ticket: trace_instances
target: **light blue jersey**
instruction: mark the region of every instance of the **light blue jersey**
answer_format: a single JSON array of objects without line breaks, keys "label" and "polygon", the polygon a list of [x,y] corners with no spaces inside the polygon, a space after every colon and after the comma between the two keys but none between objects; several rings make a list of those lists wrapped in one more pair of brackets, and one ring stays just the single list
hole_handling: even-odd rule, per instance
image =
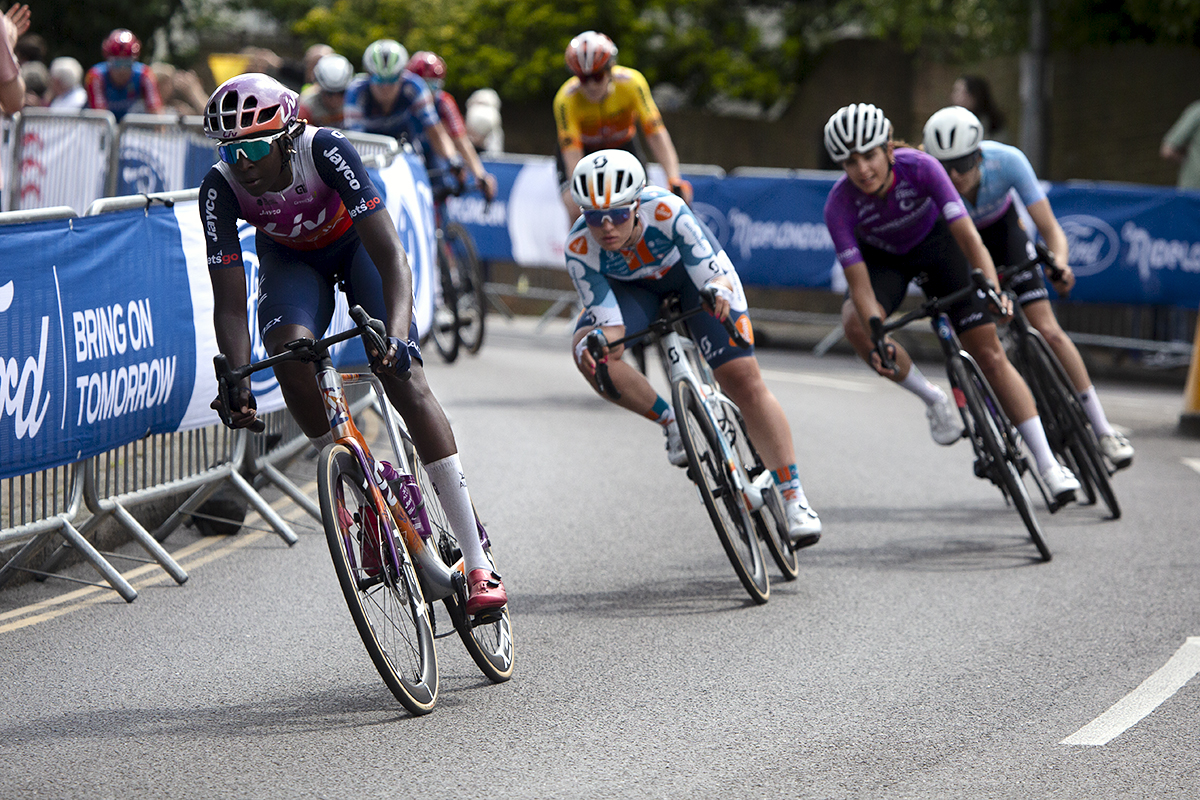
[{"label": "light blue jersey", "polygon": [[1016,147],[985,139],[981,144],[982,161],[980,165],[981,178],[975,202],[962,200],[977,228],[984,228],[1000,220],[1013,202],[1009,193],[1014,188],[1026,207],[1046,198],[1045,194],[1026,156]]},{"label": "light blue jersey", "polygon": [[734,267],[719,243],[710,239],[705,229],[682,199],[660,187],[649,186],[641,192],[637,215],[642,227],[642,235],[631,249],[615,251],[603,251],[580,216],[570,232],[565,247],[566,266],[584,306],[599,326],[624,325],[622,313],[609,281],[660,280],[677,265],[681,265],[694,285],[699,288],[720,275],[728,275],[734,289],[733,311],[746,310],[745,297]]}]

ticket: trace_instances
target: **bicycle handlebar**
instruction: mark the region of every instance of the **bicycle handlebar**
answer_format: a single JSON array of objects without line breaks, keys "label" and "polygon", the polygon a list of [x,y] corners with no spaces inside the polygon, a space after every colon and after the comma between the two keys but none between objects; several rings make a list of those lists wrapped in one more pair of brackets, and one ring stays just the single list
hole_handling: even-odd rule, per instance
[{"label": "bicycle handlebar", "polygon": [[[242,381],[253,374],[287,361],[315,362],[328,352],[329,347],[360,335],[368,352],[386,353],[388,348],[386,329],[382,321],[372,318],[361,306],[355,305],[348,311],[356,326],[318,341],[305,337],[285,344],[286,351],[262,360],[237,367],[231,367],[225,354],[219,352],[213,359],[222,408],[217,410],[225,426],[233,427],[230,409],[237,407],[240,400],[238,388]],[[247,427],[254,432],[263,432],[266,424],[259,418]],[[396,375],[402,380],[409,380],[410,372]]]},{"label": "bicycle handlebar", "polygon": [[1034,257],[1016,264],[997,268],[998,278],[1003,286],[1018,272],[1040,264],[1045,265],[1051,281],[1056,282],[1062,278],[1063,271],[1057,264],[1054,254],[1040,241],[1033,242],[1036,253]]},{"label": "bicycle handlebar", "polygon": [[887,333],[904,327],[915,320],[937,315],[977,291],[983,291],[990,302],[998,308],[1001,308],[1001,299],[981,271],[974,269],[971,273],[971,285],[959,289],[941,298],[930,298],[920,306],[891,321],[885,321],[877,317],[871,317],[868,321],[871,337],[876,350],[887,365],[886,353],[882,350],[886,345],[884,338]]}]

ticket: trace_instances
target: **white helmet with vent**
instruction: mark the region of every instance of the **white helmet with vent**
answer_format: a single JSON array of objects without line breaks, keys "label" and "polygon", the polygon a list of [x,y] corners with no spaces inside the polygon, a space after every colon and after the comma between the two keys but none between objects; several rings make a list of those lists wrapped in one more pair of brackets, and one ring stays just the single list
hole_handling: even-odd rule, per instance
[{"label": "white helmet with vent", "polygon": [[923,141],[926,153],[941,161],[948,161],[972,154],[979,148],[984,136],[983,126],[974,113],[962,106],[951,106],[942,109],[933,114],[925,124],[923,132]]},{"label": "white helmet with vent", "polygon": [[635,155],[625,150],[605,149],[584,156],[574,169],[570,185],[572,197],[585,210],[600,210],[631,206],[635,203],[646,184],[645,169]]},{"label": "white helmet with vent", "polygon": [[826,148],[833,161],[840,163],[849,158],[853,152],[865,153],[877,147],[886,145],[890,136],[891,124],[881,109],[871,104],[851,104],[840,109],[831,116],[824,129],[824,139]]}]

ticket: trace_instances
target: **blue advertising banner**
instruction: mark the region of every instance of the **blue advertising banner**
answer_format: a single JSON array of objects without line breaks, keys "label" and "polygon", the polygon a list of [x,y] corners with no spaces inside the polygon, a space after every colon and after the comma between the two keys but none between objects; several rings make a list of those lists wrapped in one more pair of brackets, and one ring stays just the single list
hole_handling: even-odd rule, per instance
[{"label": "blue advertising banner", "polygon": [[1160,188],[1074,182],[1051,185],[1047,196],[1067,236],[1070,250],[1070,263],[1078,278],[1070,298],[1076,302],[1171,305],[1195,308],[1200,304],[1200,192],[1186,192]]},{"label": "blue advertising banner", "polygon": [[188,406],[196,367],[192,303],[177,223],[169,209],[157,209],[27,225],[0,238],[0,451],[3,455],[0,478],[56,466],[124,444],[150,433],[176,430]]}]

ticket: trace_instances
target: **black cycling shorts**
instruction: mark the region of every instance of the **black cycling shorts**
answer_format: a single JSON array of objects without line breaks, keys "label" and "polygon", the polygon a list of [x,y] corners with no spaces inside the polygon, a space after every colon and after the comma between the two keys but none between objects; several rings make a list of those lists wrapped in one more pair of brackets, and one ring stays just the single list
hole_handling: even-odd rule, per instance
[{"label": "black cycling shorts", "polygon": [[[939,217],[930,233],[912,249],[902,254],[891,253],[860,242],[860,250],[867,268],[876,298],[883,307],[885,316],[896,310],[904,299],[909,283],[915,280],[927,297],[943,297],[971,284],[969,262],[953,236],[946,221]],[[976,292],[947,310],[951,322],[959,333],[994,321],[984,298]]]},{"label": "black cycling shorts", "polygon": [[[1023,226],[1015,206],[1010,204],[1005,215],[992,224],[980,229],[979,233],[997,268],[1024,262],[1036,256],[1036,251]],[[1009,278],[1004,288],[1013,290],[1019,303],[1022,307],[1037,300],[1048,299],[1048,293],[1040,265],[1035,265],[1017,272]]]}]

